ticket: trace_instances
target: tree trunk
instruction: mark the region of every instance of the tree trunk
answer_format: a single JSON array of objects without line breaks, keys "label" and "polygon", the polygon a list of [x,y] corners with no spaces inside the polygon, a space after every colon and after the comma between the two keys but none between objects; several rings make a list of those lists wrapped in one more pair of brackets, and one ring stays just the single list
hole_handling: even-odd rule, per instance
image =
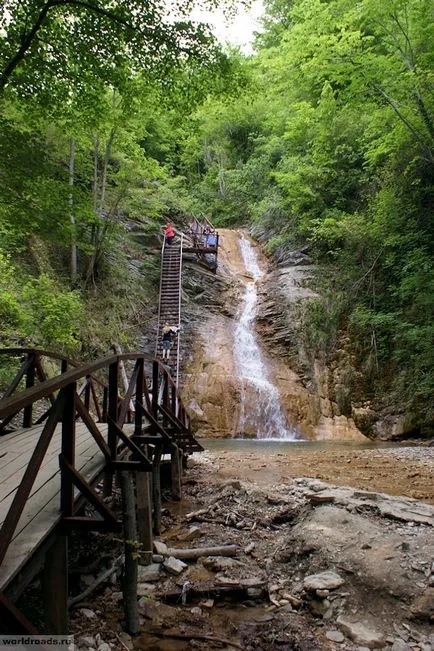
[{"label": "tree trunk", "polygon": [[73,285],[76,281],[77,275],[77,258],[76,235],[75,228],[74,205],[73,189],[74,183],[75,152],[75,139],[71,137],[70,144],[69,171],[69,182],[70,190],[69,199],[70,213],[71,235],[71,251],[70,268],[71,282]]}]

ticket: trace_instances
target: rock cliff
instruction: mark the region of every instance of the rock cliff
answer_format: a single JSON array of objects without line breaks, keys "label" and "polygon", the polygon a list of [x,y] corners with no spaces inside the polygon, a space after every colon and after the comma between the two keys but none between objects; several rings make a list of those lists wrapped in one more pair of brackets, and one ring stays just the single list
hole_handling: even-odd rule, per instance
[{"label": "rock cliff", "polygon": [[[240,253],[238,242],[240,235],[237,231],[220,230],[219,270],[215,274],[200,268],[192,262],[187,262],[184,269],[184,311],[186,326],[184,338],[183,381],[183,394],[198,435],[213,437],[232,437],[238,434],[241,388],[234,359],[234,331],[238,309],[248,277]],[[279,388],[282,409],[290,425],[296,429],[301,437],[316,439],[365,440],[353,421],[342,414],[337,403],[332,402],[329,384],[329,371],[316,364],[314,381],[299,374],[299,355],[304,352],[296,350],[293,335],[294,306],[305,298],[315,296],[304,284],[312,269],[309,264],[297,264],[273,270],[258,246],[259,261],[266,273],[264,283],[258,287],[258,334],[263,341],[268,353],[268,363],[273,382]]]}]

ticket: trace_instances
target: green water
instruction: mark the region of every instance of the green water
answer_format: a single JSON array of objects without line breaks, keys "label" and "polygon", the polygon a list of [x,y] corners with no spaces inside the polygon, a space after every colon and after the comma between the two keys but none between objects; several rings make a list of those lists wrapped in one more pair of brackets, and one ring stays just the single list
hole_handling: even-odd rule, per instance
[{"label": "green water", "polygon": [[215,451],[233,450],[235,451],[271,453],[280,452],[290,453],[308,449],[312,450],[367,449],[374,449],[404,447],[415,447],[411,442],[400,443],[394,442],[374,442],[366,439],[366,442],[338,441],[314,441],[298,440],[292,441],[277,439],[239,439],[230,438],[226,439],[199,439],[201,444],[206,450]]}]

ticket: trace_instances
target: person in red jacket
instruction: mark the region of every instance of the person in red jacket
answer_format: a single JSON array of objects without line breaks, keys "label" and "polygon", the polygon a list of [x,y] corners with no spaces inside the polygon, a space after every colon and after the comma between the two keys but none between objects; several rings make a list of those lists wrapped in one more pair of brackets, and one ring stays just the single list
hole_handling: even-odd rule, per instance
[{"label": "person in red jacket", "polygon": [[172,244],[175,234],[175,232],[172,225],[170,224],[165,227],[165,231],[164,232],[167,244],[170,245]]}]

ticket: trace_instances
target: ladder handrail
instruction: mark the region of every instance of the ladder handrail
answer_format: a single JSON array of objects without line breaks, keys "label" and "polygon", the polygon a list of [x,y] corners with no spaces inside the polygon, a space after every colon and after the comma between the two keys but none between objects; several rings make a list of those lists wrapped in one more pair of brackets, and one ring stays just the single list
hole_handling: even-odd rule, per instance
[{"label": "ladder handrail", "polygon": [[177,335],[178,339],[177,344],[177,349],[176,372],[176,378],[175,382],[176,388],[179,388],[179,371],[180,349],[180,336],[181,314],[181,309],[182,287],[182,262],[183,242],[184,234],[181,232],[180,252],[179,271],[179,284],[178,307],[178,331]]}]

